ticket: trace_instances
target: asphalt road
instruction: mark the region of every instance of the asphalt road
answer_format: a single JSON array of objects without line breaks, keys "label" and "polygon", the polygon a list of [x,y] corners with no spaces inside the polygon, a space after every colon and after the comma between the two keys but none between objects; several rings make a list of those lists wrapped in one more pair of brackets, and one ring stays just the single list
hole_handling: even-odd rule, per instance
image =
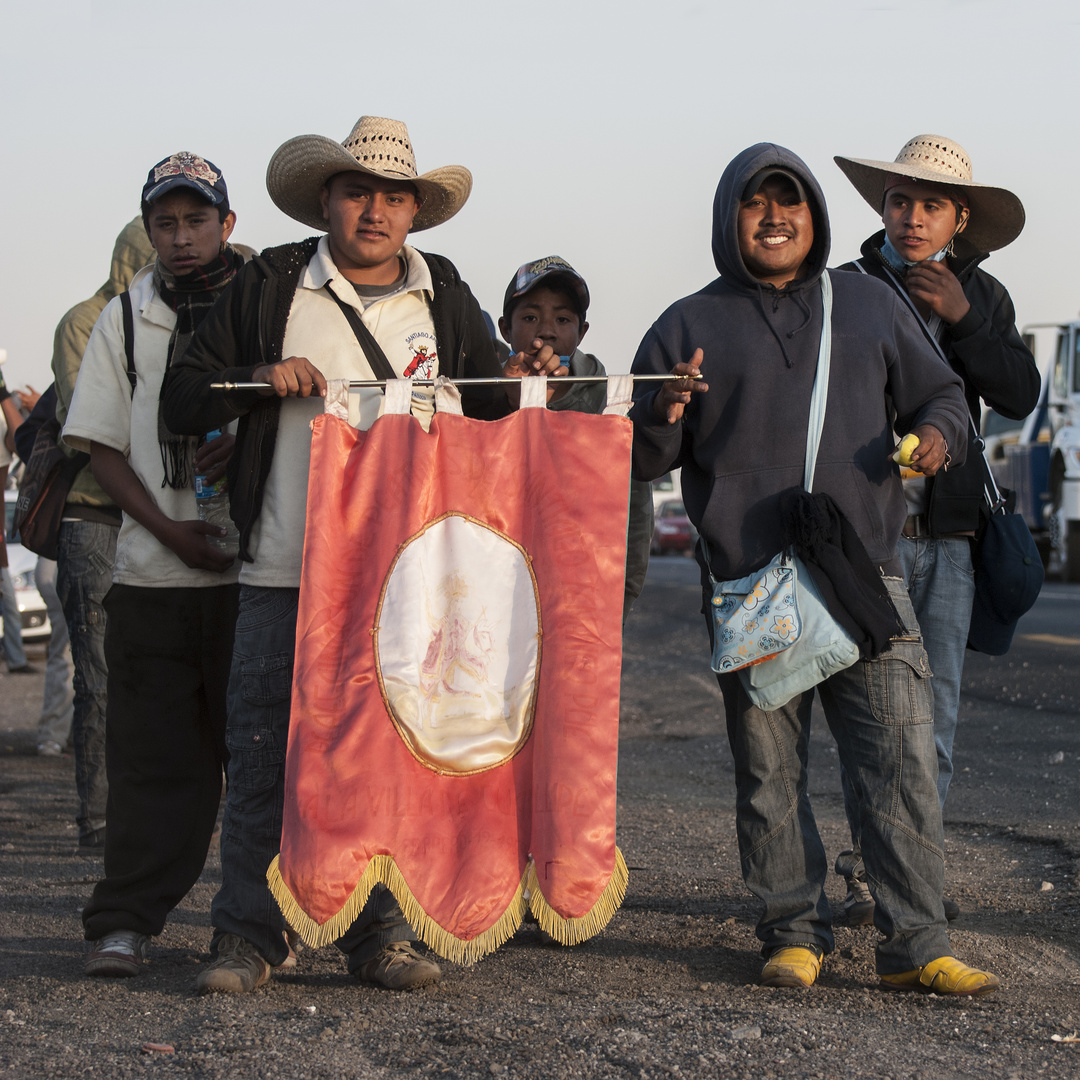
[{"label": "asphalt road", "polygon": [[[206,959],[209,903],[221,875],[213,852],[197,886],[174,913],[140,978],[116,982],[83,978],[79,911],[102,870],[101,859],[75,847],[72,761],[33,756],[33,721],[41,691],[40,677],[0,677],[0,1077],[88,1076],[281,1077],[493,1076],[653,1078],[873,1077],[877,1080],[1080,1078],[1080,898],[1076,878],[1080,838],[1080,587],[1049,584],[1006,658],[968,657],[956,754],[958,771],[946,810],[947,889],[964,911],[950,932],[957,955],[1002,977],[1002,992],[973,1002],[881,993],[875,987],[872,929],[837,926],[837,946],[810,992],[759,989],[755,902],[740,881],[733,822],[733,775],[715,682],[708,670],[696,569],[688,559],[656,559],[625,638],[620,737],[619,844],[632,871],[626,901],[603,935],[571,950],[545,945],[535,927],[524,926],[512,942],[471,969],[445,965],[442,985],[403,996],[353,984],[335,948],[303,952],[294,974],[280,973],[255,995],[238,998],[194,995],[194,976]],[[845,841],[835,745],[821,721],[811,739],[811,794],[823,840],[833,856]],[[838,921],[844,886],[838,878],[826,886]],[[142,1051],[146,1042],[170,1046],[173,1052]]]}]

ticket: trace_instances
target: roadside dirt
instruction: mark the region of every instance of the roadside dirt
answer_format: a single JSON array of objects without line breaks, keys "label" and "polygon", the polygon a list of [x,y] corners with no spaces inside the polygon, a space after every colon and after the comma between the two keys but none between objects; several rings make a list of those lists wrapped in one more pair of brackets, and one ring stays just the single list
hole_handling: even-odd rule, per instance
[{"label": "roadside dirt", "polygon": [[[216,854],[159,939],[143,976],[125,981],[84,979],[79,913],[102,869],[102,861],[76,847],[72,760],[34,757],[33,730],[41,678],[0,676],[0,1076],[10,1077],[381,1077],[394,1075],[653,1078],[873,1077],[877,1080],[1080,1077],[1080,901],[1075,880],[1080,840],[1080,737],[1072,649],[1018,645],[1003,661],[972,656],[966,674],[957,774],[946,815],[948,891],[964,912],[950,930],[957,955],[1002,977],[1003,991],[977,1001],[888,994],[875,989],[872,929],[837,927],[837,946],[810,992],[757,988],[756,908],[739,875],[733,820],[734,779],[715,685],[708,672],[692,588],[652,579],[628,627],[624,670],[620,762],[619,844],[631,869],[627,901],[602,935],[575,949],[545,945],[536,927],[524,927],[510,944],[470,969],[445,964],[442,985],[399,996],[354,984],[335,948],[302,952],[297,969],[247,997],[197,996],[192,989],[209,942],[209,903],[221,876]],[[845,844],[835,745],[820,722],[811,744],[813,804],[830,856]],[[828,891],[839,921],[843,883],[835,878]]]}]

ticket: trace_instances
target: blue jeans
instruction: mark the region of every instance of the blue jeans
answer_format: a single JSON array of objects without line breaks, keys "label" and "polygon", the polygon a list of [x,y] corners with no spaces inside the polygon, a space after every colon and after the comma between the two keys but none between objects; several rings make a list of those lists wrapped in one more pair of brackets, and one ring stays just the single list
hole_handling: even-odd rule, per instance
[{"label": "blue jeans", "polygon": [[953,771],[952,750],[957,726],[962,674],[975,587],[970,541],[965,537],[945,539],[912,539],[901,537],[898,543],[898,555],[902,563],[906,585],[920,626],[933,675],[934,727],[938,761],[938,790],[940,805],[944,806]]},{"label": "blue jeans", "polygon": [[[860,825],[867,882],[876,901],[875,924],[884,936],[877,946],[876,961],[879,974],[906,972],[951,952],[942,903],[944,866],[941,816],[936,794],[936,755],[933,737],[928,665],[908,596],[899,577],[885,579],[891,596],[908,631],[875,660],[860,661],[816,686],[842,762],[851,780]],[[737,674],[718,676],[725,701],[729,739],[736,767],[737,829],[744,881],[765,906],[756,931],[766,955],[786,945],[813,945],[825,953],[833,949],[830,909],[823,890],[829,867],[810,804],[807,787],[807,757],[813,689],[771,713],[758,709],[747,697]]]},{"label": "blue jeans", "polygon": [[0,579],[2,579],[2,608],[3,628],[2,649],[8,669],[13,670],[25,667],[27,662],[22,639],[22,623],[13,581],[9,570],[6,566],[0,569]]},{"label": "blue jeans", "polygon": [[119,526],[83,520],[70,520],[61,522],[58,538],[57,590],[68,626],[74,671],[73,682],[75,695],[72,733],[79,807],[77,817],[80,839],[88,838],[105,825],[108,788],[105,763],[105,726],[108,670],[104,647],[106,620],[103,600],[110,587]]},{"label": "blue jeans", "polygon": [[53,743],[63,747],[71,734],[73,714],[73,701],[72,668],[67,623],[56,590],[57,565],[54,561],[40,556],[35,568],[35,584],[46,605],[51,627],[51,634],[48,644],[42,711],[38,723],[38,746]]},{"label": "blue jeans", "polygon": [[[943,809],[953,771],[952,750],[957,724],[963,665],[975,588],[970,543],[966,537],[943,539],[901,537],[898,542],[898,552],[909,597],[919,624],[932,673],[933,722],[938,771],[936,788],[940,805]],[[841,766],[841,780],[847,817],[852,836],[853,851],[843,853],[836,871],[846,877],[864,878],[858,815],[855,797],[846,772]]]},{"label": "blue jeans", "polygon": [[[273,967],[284,961],[288,952],[282,936],[286,923],[267,885],[266,871],[279,851],[283,815],[285,763],[288,736],[299,589],[242,586],[227,697],[226,743],[229,751],[228,785],[221,840],[222,885],[212,903],[211,920],[215,931],[210,950],[215,956],[222,937],[232,933],[251,943]],[[395,899],[383,886],[376,886],[361,914],[337,944],[348,956],[348,969],[354,972],[389,943],[416,940]]]}]

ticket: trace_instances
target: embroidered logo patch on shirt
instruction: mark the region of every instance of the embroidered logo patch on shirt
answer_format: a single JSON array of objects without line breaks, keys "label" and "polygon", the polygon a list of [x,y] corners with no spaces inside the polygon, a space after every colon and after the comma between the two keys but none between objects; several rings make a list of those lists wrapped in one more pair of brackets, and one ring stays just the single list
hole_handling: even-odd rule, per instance
[{"label": "embroidered logo patch on shirt", "polygon": [[434,378],[437,373],[438,363],[436,348],[436,340],[432,332],[421,330],[409,335],[406,339],[406,343],[413,357],[404,370],[403,377],[407,378],[428,379]]}]

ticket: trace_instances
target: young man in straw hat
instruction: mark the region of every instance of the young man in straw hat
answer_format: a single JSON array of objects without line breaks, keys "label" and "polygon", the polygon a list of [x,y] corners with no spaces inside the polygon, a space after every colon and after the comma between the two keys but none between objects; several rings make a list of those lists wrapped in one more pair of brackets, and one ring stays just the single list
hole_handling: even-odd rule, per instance
[{"label": "young man in straw hat", "polygon": [[[310,421],[321,411],[327,378],[462,377],[498,376],[502,373],[479,306],[450,261],[406,245],[409,233],[434,227],[456,214],[471,193],[471,173],[453,165],[418,174],[407,128],[399,121],[363,116],[343,143],[314,134],[291,139],[275,152],[267,170],[268,193],[283,212],[325,235],[265,251],[247,266],[200,332],[163,391],[165,418],[176,429],[197,434],[239,417],[236,448],[228,473],[232,515],[239,528],[242,588],[230,686],[227,738],[231,754],[222,844],[223,883],[212,906],[214,964],[199,976],[199,989],[250,992],[267,980],[271,967],[287,959],[284,923],[267,887],[265,872],[278,851],[283,808],[285,760],[310,454]],[[408,989],[439,980],[440,968],[410,947],[415,937],[390,893],[378,886],[361,915],[339,943],[355,976],[391,989]],[[465,411],[474,417],[498,416],[507,410],[505,395],[475,389],[463,395]],[[350,423],[367,429],[379,414],[381,391],[350,393]],[[221,393],[209,387],[220,379],[269,383],[272,390]],[[426,426],[435,408],[431,389],[413,390],[413,413]],[[553,370],[559,366],[548,348],[541,362]]]},{"label": "young man in straw hat", "polygon": [[[974,182],[969,156],[959,144],[938,135],[919,135],[908,141],[893,162],[836,157],[837,164],[882,220],[884,228],[864,242],[860,259],[841,268],[876,277],[910,300],[963,384],[971,419],[978,429],[982,401],[1009,419],[1023,419],[1037,405],[1041,378],[1032,356],[1016,329],[1014,307],[1004,286],[980,267],[989,252],[1010,244],[1023,229],[1025,214],[1019,198],[1005,189]],[[943,808],[953,771],[952,748],[956,729],[962,670],[975,589],[970,543],[979,525],[983,503],[984,468],[981,455],[972,450],[965,462],[928,477],[904,469],[904,488],[908,512],[897,550],[933,672],[934,730],[938,762],[937,794]],[[850,924],[872,924],[873,906],[859,852],[859,824],[850,777],[842,772],[847,813],[855,850],[841,854],[836,868],[848,881],[847,909]],[[946,915],[954,919],[960,912],[954,901],[945,899]]]},{"label": "young man in straw hat", "polygon": [[[649,480],[680,464],[686,510],[703,538],[697,557],[717,582],[758,572],[788,542],[784,507],[795,502],[827,534],[838,531],[822,515],[838,522],[845,549],[819,587],[831,589],[830,611],[863,636],[858,660],[769,711],[752,702],[740,672],[719,674],[737,780],[737,829],[744,880],[763,905],[757,931],[765,961],[760,980],[766,986],[810,987],[834,942],[825,884],[829,868],[808,798],[806,755],[814,696],[818,693],[842,759],[859,780],[867,823],[864,847],[879,905],[876,961],[882,989],[969,995],[995,990],[999,980],[952,957],[941,900],[943,865],[941,816],[934,789],[935,763],[927,663],[894,552],[904,514],[901,487],[888,459],[893,445],[889,399],[903,429],[921,435],[917,467],[931,475],[944,464],[946,440],[960,459],[965,448],[964,405],[959,379],[941,364],[910,313],[878,281],[828,272],[829,222],[821,188],[803,161],[782,147],[762,142],[743,151],[727,167],[715,193],[712,248],[720,277],[663,313],[642,341],[631,370],[705,377],[642,389],[633,409],[635,474]],[[830,380],[812,495],[802,490],[812,389],[823,356],[830,359]],[[842,561],[862,543],[862,563],[845,575]],[[712,589],[706,585],[703,611],[712,609]]]}]

